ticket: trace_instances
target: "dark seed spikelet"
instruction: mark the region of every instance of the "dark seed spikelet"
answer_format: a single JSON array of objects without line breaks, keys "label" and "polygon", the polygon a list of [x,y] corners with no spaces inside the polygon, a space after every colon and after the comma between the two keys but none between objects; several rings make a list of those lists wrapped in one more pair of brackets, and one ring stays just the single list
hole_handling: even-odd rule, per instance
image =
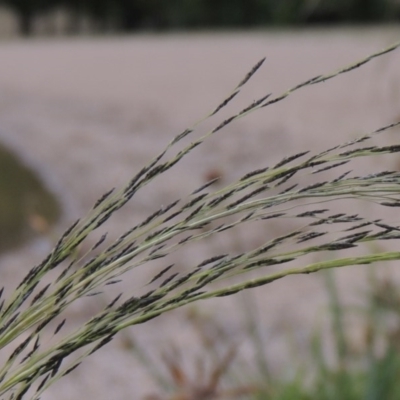
[{"label": "dark seed spikelet", "polygon": [[239,205],[249,199],[263,192],[269,188],[269,186],[267,185],[263,185],[263,186],[251,192],[232,203],[227,206],[227,209],[231,209]]},{"label": "dark seed spikelet", "polygon": [[186,130],[179,134],[172,140],[171,145],[173,145],[175,144],[184,138],[188,135],[194,131],[190,129],[186,129]]},{"label": "dark seed spikelet", "polygon": [[64,325],[66,321],[66,319],[63,319],[63,320],[56,328],[54,332],[54,336],[55,335],[61,330]]},{"label": "dark seed spikelet", "polygon": [[211,116],[215,115],[216,114],[223,108],[230,103],[230,102],[239,92],[240,91],[236,90],[228,97],[221,102],[210,115]]},{"label": "dark seed spikelet", "polygon": [[191,193],[193,195],[194,195],[204,190],[216,182],[221,178],[217,177],[215,178],[210,180],[203,185],[201,186]]},{"label": "dark seed spikelet", "polygon": [[159,279],[161,277],[172,268],[173,268],[175,264],[170,264],[172,265],[169,265],[163,269],[152,278],[147,284],[147,285],[152,283]]},{"label": "dark seed spikelet", "polygon": [[291,156],[289,156],[284,158],[273,167],[273,169],[276,169],[281,167],[309,153],[309,151],[304,151]]},{"label": "dark seed spikelet", "polygon": [[264,57],[254,65],[254,66],[246,75],[236,88],[237,89],[241,87],[247,83],[259,69],[263,64],[265,62],[266,58]]},{"label": "dark seed spikelet", "polygon": [[309,233],[302,235],[301,235],[297,241],[297,243],[302,243],[309,240],[322,236],[327,234],[329,232],[309,232]]},{"label": "dark seed spikelet", "polygon": [[35,295],[30,304],[31,306],[37,302],[38,300],[42,298],[48,289],[51,285],[50,283],[49,283]]},{"label": "dark seed spikelet", "polygon": [[248,180],[248,179],[257,175],[259,175],[265,173],[268,169],[269,171],[269,167],[265,167],[265,168],[258,169],[245,174],[241,179],[240,177],[240,182]]},{"label": "dark seed spikelet", "polygon": [[313,217],[315,216],[326,212],[330,210],[328,209],[323,209],[319,210],[316,210],[304,212],[296,215],[296,217]]},{"label": "dark seed spikelet", "polygon": [[105,200],[109,198],[111,194],[115,191],[115,188],[112,188],[112,189],[102,195],[95,203],[93,207],[93,209],[95,209],[101,205],[101,204],[105,202]]},{"label": "dark seed spikelet", "polygon": [[279,195],[285,194],[293,191],[293,189],[295,189],[298,185],[299,184],[294,184],[279,192]]},{"label": "dark seed spikelet", "polygon": [[351,160],[348,160],[340,162],[324,167],[312,172],[312,174],[316,174],[322,172],[333,169],[334,168],[347,164]]}]

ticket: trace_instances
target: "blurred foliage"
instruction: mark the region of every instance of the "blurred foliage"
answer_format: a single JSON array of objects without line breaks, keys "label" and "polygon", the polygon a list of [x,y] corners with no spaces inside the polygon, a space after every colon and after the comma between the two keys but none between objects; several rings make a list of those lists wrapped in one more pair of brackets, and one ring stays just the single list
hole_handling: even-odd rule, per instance
[{"label": "blurred foliage", "polygon": [[277,25],[297,25],[339,23],[361,23],[398,21],[400,17],[400,2],[395,0],[232,0],[69,0],[0,0],[0,4],[4,5],[14,11],[18,19],[20,34],[29,35],[34,32],[34,21],[37,16],[60,8],[66,10],[71,18],[70,33],[80,33],[79,22],[82,17],[89,18],[98,32],[121,31],[187,29],[266,27]]},{"label": "blurred foliage", "polygon": [[[332,336],[328,339],[324,329],[316,328],[311,336],[302,339],[302,352],[294,353],[283,365],[282,369],[274,370],[273,365],[274,361],[267,356],[268,341],[257,333],[266,329],[258,319],[254,301],[249,297],[242,298],[247,305],[243,310],[245,323],[244,332],[247,339],[247,351],[255,357],[246,360],[240,352],[239,332],[233,332],[211,316],[199,313],[196,309],[189,310],[184,326],[194,331],[193,342],[199,344],[199,355],[187,354],[177,342],[170,342],[161,349],[158,357],[151,358],[144,346],[136,342],[128,335],[123,336],[122,344],[125,350],[130,352],[149,373],[158,389],[158,393],[146,396],[141,400],[201,400],[205,399],[292,400],[398,400],[400,396],[400,305],[399,286],[391,272],[386,269],[384,275],[379,276],[375,267],[367,271],[368,284],[355,304],[344,303],[335,275],[330,271],[321,274],[328,297],[328,308],[324,314]],[[290,339],[297,335],[288,327],[280,333],[288,338],[287,348],[294,346]],[[354,335],[354,326],[358,326],[359,335]],[[331,347],[332,353],[327,352],[327,347]]]},{"label": "blurred foliage", "polygon": [[0,145],[0,252],[8,250],[19,245],[36,234],[47,234],[52,224],[57,221],[61,211],[58,203],[52,194],[48,192],[36,175],[30,169],[25,166],[11,153]]}]

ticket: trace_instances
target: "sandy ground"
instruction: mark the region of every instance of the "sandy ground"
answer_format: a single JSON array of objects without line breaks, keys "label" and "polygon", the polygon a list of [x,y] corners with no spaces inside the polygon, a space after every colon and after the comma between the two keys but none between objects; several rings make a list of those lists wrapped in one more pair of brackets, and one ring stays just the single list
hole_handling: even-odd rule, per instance
[{"label": "sandy ground", "polygon": [[[54,238],[73,220],[86,212],[104,191],[124,183],[147,161],[166,145],[169,139],[205,115],[228,94],[255,62],[266,55],[268,61],[229,110],[231,114],[261,95],[271,91],[277,94],[298,83],[321,73],[329,72],[359,59],[398,40],[399,29],[372,28],[359,30],[183,35],[61,40],[5,41],[0,43],[0,139],[38,172],[61,200],[65,209],[64,217],[53,233]],[[112,237],[127,228],[156,208],[190,192],[216,170],[222,175],[222,183],[227,183],[250,170],[276,162],[285,155],[308,149],[321,149],[377,128],[400,118],[400,51],[372,62],[360,70],[321,85],[306,89],[281,103],[244,119],[207,142],[172,173],[147,189],[113,219],[107,227]],[[286,330],[294,326],[298,354],[326,309],[326,299],[320,275],[290,278],[252,292],[253,307],[258,310],[259,328],[266,342],[265,355],[278,368],[288,371]],[[79,370],[47,391],[43,399],[83,399],[87,398],[124,400],[138,398],[151,391],[152,385],[144,369],[118,339],[105,349],[89,359]],[[192,330],[183,312],[176,312],[130,330],[128,334],[156,352],[176,341],[188,355],[196,346]],[[41,238],[19,250],[5,255],[0,260],[0,281],[11,289],[32,264],[41,260],[51,248],[52,239]],[[217,315],[225,328],[241,339],[244,356],[251,359],[251,345],[243,337],[243,295],[201,303],[199,310],[207,315]],[[263,230],[252,229],[220,242],[210,241],[173,257],[182,268],[191,265],[224,247],[229,251],[236,252],[262,241]],[[349,299],[363,274],[361,266],[341,272],[338,277]],[[156,269],[137,271],[122,286],[130,293],[140,286],[136,281],[153,276]],[[84,309],[73,307],[69,319],[79,325],[90,313],[90,305]],[[396,160],[392,160],[384,167],[396,168]],[[279,233],[283,227],[276,225],[273,234]],[[372,212],[366,205],[365,213]]]}]

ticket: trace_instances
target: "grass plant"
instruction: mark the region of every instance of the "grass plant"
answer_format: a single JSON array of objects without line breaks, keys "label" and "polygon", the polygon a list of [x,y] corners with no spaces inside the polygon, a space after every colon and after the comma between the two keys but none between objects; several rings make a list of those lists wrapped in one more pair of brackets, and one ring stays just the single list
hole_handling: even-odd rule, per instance
[{"label": "grass plant", "polygon": [[[160,208],[112,242],[108,242],[106,234],[92,247],[87,257],[78,256],[77,248],[97,229],[147,185],[158,179],[206,140],[239,119],[283,100],[294,92],[326,81],[360,67],[371,60],[397,49],[398,43],[351,65],[331,73],[314,77],[277,96],[268,93],[206,132],[196,136],[203,121],[216,115],[233,100],[262,65],[264,60],[259,61],[237,86],[234,91],[203,119],[173,138],[164,150],[146,165],[123,188],[111,190],[99,199],[85,217],[75,222],[62,236],[50,254],[38,265],[31,269],[15,290],[8,289],[0,305],[0,349],[10,355],[0,369],[0,398],[17,400],[28,397],[36,400],[49,386],[78,367],[84,359],[111,341],[117,333],[129,326],[143,323],[169,311],[201,300],[231,295],[246,289],[262,286],[290,275],[305,274],[352,265],[363,265],[400,259],[400,251],[371,251],[364,244],[400,238],[400,228],[389,221],[336,211],[335,205],[354,200],[370,202],[395,209],[400,206],[399,189],[400,171],[377,171],[371,174],[357,175],[351,171],[357,158],[391,155],[400,152],[400,144],[377,145],[370,142],[398,126],[400,122],[392,123],[357,138],[315,154],[304,152],[287,156],[275,165],[251,171],[236,181],[218,190],[212,190],[210,181],[187,196]],[[193,243],[245,225],[285,219],[298,221],[298,228],[239,254],[215,254],[187,270],[175,272],[173,264],[153,273],[147,293],[126,298],[121,292],[102,310],[95,314],[76,330],[63,335],[64,313],[71,304],[87,296],[95,296],[123,279],[126,272],[159,259]],[[46,346],[42,340],[46,332],[53,330],[57,340],[54,345]],[[308,263],[306,255],[322,255],[319,261]],[[328,171],[331,175],[336,169],[338,174],[331,180],[323,177]],[[311,177],[312,183],[302,184],[304,177]],[[46,278],[55,275],[50,284],[43,284]],[[357,248],[361,254],[351,252]]]},{"label": "grass plant", "polygon": [[[154,362],[144,352],[147,350],[137,343],[131,347],[133,356],[139,356],[139,360],[158,384],[160,394],[151,394],[143,399],[148,400],[173,400],[177,399],[202,400],[206,394],[213,399],[293,400],[337,400],[397,400],[400,395],[400,386],[398,380],[400,369],[400,348],[399,344],[400,314],[398,287],[391,275],[379,279],[371,268],[368,288],[362,295],[362,305],[355,306],[350,304],[344,305],[340,302],[340,289],[331,270],[325,273],[323,283],[329,296],[329,308],[326,313],[332,326],[335,361],[326,355],[323,332],[317,329],[307,345],[306,357],[299,358],[292,355],[291,362],[294,372],[291,378],[281,371],[271,372],[269,365],[271,360],[267,359],[263,350],[267,346],[264,340],[253,334],[260,322],[252,316],[246,320],[245,327],[246,336],[254,348],[254,359],[246,360],[241,359],[238,339],[215,318],[190,311],[187,316],[195,332],[197,340],[200,344],[199,356],[189,358],[180,350],[178,341],[160,349],[162,363]],[[345,322],[355,316],[363,332],[362,338],[357,340],[357,347]],[[188,376],[187,369],[188,364],[192,366],[192,376]],[[384,346],[376,346],[381,342]]]}]

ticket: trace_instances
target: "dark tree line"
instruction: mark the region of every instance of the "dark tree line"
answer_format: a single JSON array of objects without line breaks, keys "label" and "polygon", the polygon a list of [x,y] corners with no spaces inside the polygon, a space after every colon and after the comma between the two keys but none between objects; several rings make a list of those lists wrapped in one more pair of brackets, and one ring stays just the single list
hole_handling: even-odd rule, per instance
[{"label": "dark tree line", "polygon": [[99,32],[107,31],[111,26],[114,31],[122,31],[182,29],[216,28],[223,27],[233,28],[254,27],[289,24],[332,23],[376,22],[395,21],[400,20],[400,3],[396,0],[257,0],[0,0],[0,4],[7,6],[14,12],[18,19],[20,33],[24,35],[32,34],[35,18],[58,8],[62,8],[68,11],[71,21],[69,31],[73,33],[79,33],[79,22],[82,17],[86,17],[93,21]]},{"label": "dark tree line", "polygon": [[36,15],[44,10],[48,7],[49,0],[31,0],[33,1],[25,0],[1,0],[1,3],[9,7],[13,11],[14,11],[18,19],[19,30],[21,34],[25,35],[29,35],[32,31],[33,27],[33,21]]}]

